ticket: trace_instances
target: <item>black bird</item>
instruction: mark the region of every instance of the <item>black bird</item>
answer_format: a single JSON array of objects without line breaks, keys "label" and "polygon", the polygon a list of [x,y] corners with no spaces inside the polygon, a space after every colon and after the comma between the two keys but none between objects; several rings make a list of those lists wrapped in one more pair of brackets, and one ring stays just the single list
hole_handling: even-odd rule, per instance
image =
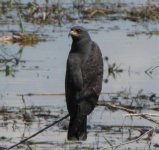
[{"label": "black bird", "polygon": [[70,29],[69,35],[71,35],[73,41],[72,44],[71,49],[68,56],[66,69],[65,86],[66,100],[68,111],[70,116],[70,120],[68,132],[68,140],[86,140],[87,138],[87,115],[91,113],[96,105],[102,88],[103,72],[103,62],[102,55],[100,49],[97,44],[93,41],[91,39],[87,30],[84,28],[80,26],[75,26]]}]

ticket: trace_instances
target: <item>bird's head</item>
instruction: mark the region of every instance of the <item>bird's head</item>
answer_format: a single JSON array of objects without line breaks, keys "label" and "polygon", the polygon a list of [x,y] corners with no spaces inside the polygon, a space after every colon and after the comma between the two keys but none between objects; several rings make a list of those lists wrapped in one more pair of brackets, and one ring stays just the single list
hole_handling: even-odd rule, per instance
[{"label": "bird's head", "polygon": [[71,28],[69,34],[72,38],[74,40],[86,39],[90,39],[90,37],[88,31],[84,28],[80,26],[75,26]]}]

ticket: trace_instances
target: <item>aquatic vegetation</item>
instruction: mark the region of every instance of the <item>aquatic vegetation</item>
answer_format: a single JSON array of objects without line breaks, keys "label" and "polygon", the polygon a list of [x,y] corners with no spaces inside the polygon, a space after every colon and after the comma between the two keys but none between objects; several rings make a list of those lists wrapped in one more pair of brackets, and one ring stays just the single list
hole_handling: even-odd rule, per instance
[{"label": "aquatic vegetation", "polygon": [[153,20],[151,21],[155,20],[159,20],[159,4],[155,3],[157,4],[153,4],[149,3],[148,5],[135,7],[131,8],[130,11],[127,12],[128,16],[127,15],[127,19],[129,19],[133,21],[139,21],[141,20],[146,21]]}]

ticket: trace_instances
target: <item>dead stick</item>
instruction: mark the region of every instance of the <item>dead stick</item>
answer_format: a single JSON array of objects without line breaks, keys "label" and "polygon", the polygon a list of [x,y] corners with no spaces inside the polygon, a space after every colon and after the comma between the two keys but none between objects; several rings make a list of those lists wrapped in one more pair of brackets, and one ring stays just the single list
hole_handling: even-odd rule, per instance
[{"label": "dead stick", "polygon": [[27,138],[26,138],[23,140],[22,140],[18,143],[8,148],[7,150],[9,150],[23,143],[25,143],[25,142],[39,134],[49,128],[60,122],[70,116],[69,115],[68,113],[67,115],[66,115],[58,120],[56,121],[55,121],[46,127],[35,133]]},{"label": "dead stick", "polygon": [[[137,114],[137,112],[132,110],[119,105],[109,103],[105,102],[101,101],[103,102],[98,102],[98,105],[101,106],[105,106],[109,108],[118,109],[123,110],[121,111],[125,111],[132,114]],[[159,122],[158,121],[151,118],[146,115],[142,114],[139,116],[154,123],[159,124]]]},{"label": "dead stick", "polygon": [[30,93],[26,94],[19,94],[16,96],[64,96],[66,94],[64,93]]},{"label": "dead stick", "polygon": [[[65,96],[65,95],[64,91],[62,94],[62,92],[60,93],[33,93],[21,94],[17,94],[17,96]],[[116,94],[114,93],[108,93],[104,92],[100,94],[103,94],[101,95],[112,94]]]}]

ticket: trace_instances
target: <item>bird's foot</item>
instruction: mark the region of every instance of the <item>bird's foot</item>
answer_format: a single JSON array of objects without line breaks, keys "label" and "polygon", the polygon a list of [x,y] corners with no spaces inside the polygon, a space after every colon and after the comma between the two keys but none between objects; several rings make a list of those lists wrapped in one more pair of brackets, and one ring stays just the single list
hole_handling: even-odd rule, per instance
[{"label": "bird's foot", "polygon": [[79,140],[84,141],[87,139],[87,135],[88,134],[84,133],[79,136]]}]

